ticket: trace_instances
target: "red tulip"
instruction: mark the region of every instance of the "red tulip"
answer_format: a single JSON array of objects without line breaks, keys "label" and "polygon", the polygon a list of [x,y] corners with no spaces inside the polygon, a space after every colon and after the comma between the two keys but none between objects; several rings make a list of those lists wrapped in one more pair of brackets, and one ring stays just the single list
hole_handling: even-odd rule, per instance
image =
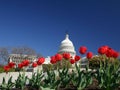
[{"label": "red tulip", "polygon": [[56,56],[51,56],[51,58],[50,62],[53,64],[55,64],[57,61],[55,57]]},{"label": "red tulip", "polygon": [[74,58],[73,60],[72,58],[70,61],[71,64],[74,64],[75,62]]},{"label": "red tulip", "polygon": [[87,51],[87,47],[83,46],[82,45],[79,49],[79,53],[81,54],[85,54]]},{"label": "red tulip", "polygon": [[92,52],[88,52],[86,55],[87,58],[90,59],[92,58],[93,54]]},{"label": "red tulip", "polygon": [[23,64],[21,62],[19,65],[18,63],[18,68],[22,69],[23,68]]},{"label": "red tulip", "polygon": [[114,51],[112,48],[109,48],[106,53],[106,56],[109,57],[113,57]]},{"label": "red tulip", "polygon": [[30,62],[29,60],[25,60],[23,61],[22,62],[23,66],[27,66],[31,63]]},{"label": "red tulip", "polygon": [[80,56],[77,55],[74,57],[75,61],[79,61],[80,60]]},{"label": "red tulip", "polygon": [[44,57],[40,57],[42,58],[38,58],[37,64],[40,65],[44,63],[45,59]]},{"label": "red tulip", "polygon": [[107,51],[103,48],[105,47],[101,47],[98,49],[98,53],[101,54],[105,54],[106,52]]},{"label": "red tulip", "polygon": [[101,54],[106,54],[106,53],[109,48],[108,46],[103,46],[99,48],[98,49],[98,53]]},{"label": "red tulip", "polygon": [[56,54],[55,57],[56,60],[58,61],[62,60],[62,55],[60,54]]},{"label": "red tulip", "polygon": [[119,53],[115,51],[113,54],[113,57],[116,58],[119,56]]},{"label": "red tulip", "polygon": [[7,65],[3,67],[5,72],[8,72],[10,69],[11,68]]},{"label": "red tulip", "polygon": [[118,56],[120,56],[120,52],[118,52]]},{"label": "red tulip", "polygon": [[71,58],[71,57],[70,53],[64,53],[62,54],[64,59],[68,59],[67,60]]},{"label": "red tulip", "polygon": [[37,63],[35,62],[33,62],[32,65],[33,68],[37,67]]},{"label": "red tulip", "polygon": [[15,66],[15,63],[13,62],[9,62],[8,65],[11,69],[12,68]]}]

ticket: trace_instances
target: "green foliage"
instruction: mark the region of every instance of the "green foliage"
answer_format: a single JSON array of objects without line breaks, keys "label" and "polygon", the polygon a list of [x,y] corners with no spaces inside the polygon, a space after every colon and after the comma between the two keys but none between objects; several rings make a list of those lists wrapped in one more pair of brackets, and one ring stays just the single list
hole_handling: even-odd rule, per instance
[{"label": "green foliage", "polygon": [[17,67],[15,68],[15,72],[17,72],[24,71],[24,70]]},{"label": "green foliage", "polygon": [[89,85],[92,84],[92,71],[88,71],[88,67],[85,68],[85,70],[80,70],[80,64],[79,67],[76,63],[75,65],[76,69],[77,72],[73,71],[74,75],[74,76],[72,80],[73,85],[77,87],[79,89],[77,90],[82,90],[83,89]]},{"label": "green foliage", "polygon": [[[3,73],[4,71],[3,67],[0,67],[0,73]],[[9,72],[15,72],[15,68],[11,68]]]},{"label": "green foliage", "polygon": [[46,72],[48,70],[57,70],[59,67],[59,69],[63,69],[64,67],[68,68],[72,68],[70,67],[72,66],[69,60],[62,59],[62,60],[58,62],[55,64],[44,64],[42,65],[43,69],[43,72]]},{"label": "green foliage", "polygon": [[54,70],[49,71],[48,69],[47,71],[47,76],[44,77],[46,78],[42,81],[44,82],[43,86],[44,88],[48,88],[49,87],[51,89],[56,89],[58,86],[60,82],[59,78],[58,80],[57,78]]},{"label": "green foliage", "polygon": [[[0,73],[3,73],[4,71],[3,67],[0,67]],[[9,72],[14,72],[16,70],[13,68],[11,68]]]},{"label": "green foliage", "polygon": [[111,58],[106,57],[106,55],[97,55],[99,56],[94,56],[93,58],[89,60],[89,67],[92,69],[96,69],[100,68],[100,61],[103,65],[106,60],[109,64],[110,63],[117,65],[120,65],[120,63],[119,59],[110,57]]},{"label": "green foliage", "polygon": [[[32,78],[27,78],[27,76],[25,76],[25,72],[24,71],[21,75],[20,72],[16,81],[15,79],[15,83],[12,82],[12,78],[11,76],[7,83],[5,82],[5,78],[3,78],[3,81],[1,85],[0,84],[0,89],[3,90],[9,90],[13,88],[13,87],[17,88],[21,90],[25,90],[24,89],[26,85],[26,81],[28,80],[29,82],[28,86],[29,85],[33,88],[39,90],[41,89],[46,90],[54,90],[59,88],[69,88],[71,84],[72,85],[76,87],[77,87],[78,90],[82,90],[84,89],[93,83],[93,78],[95,78],[98,82],[99,87],[103,90],[114,90],[119,87],[120,83],[120,73],[119,69],[120,67],[119,60],[113,58],[109,58],[102,56],[93,59],[93,61],[90,60],[90,62],[93,62],[98,59],[99,62],[97,64],[99,65],[95,67],[92,67],[92,68],[91,72],[87,66],[84,70],[81,70],[80,65],[75,64],[75,69],[74,69],[71,71],[70,72],[69,63],[67,64],[64,63],[62,66],[63,67],[56,66],[61,64],[60,62],[54,66],[53,64],[44,65],[45,69],[44,71],[38,72],[32,74]],[[92,70],[93,70],[94,69],[95,71],[94,74]],[[14,71],[16,69],[14,69],[10,71]],[[66,63],[68,62],[67,60]],[[93,63],[92,65],[94,65]]]},{"label": "green foliage", "polygon": [[37,70],[37,73],[33,73],[32,76],[31,80],[30,78],[29,81],[29,85],[32,86],[32,87],[37,89],[38,90],[40,89],[42,84],[42,80],[44,76],[42,72],[40,74]]},{"label": "green foliage", "polygon": [[19,72],[19,75],[17,79],[16,81],[15,79],[15,88],[20,88],[18,89],[24,90],[24,88],[26,84],[26,82],[28,78],[27,75],[26,77],[24,71],[21,75]]},{"label": "green foliage", "polygon": [[99,85],[100,88],[104,90],[114,90],[119,87],[120,83],[120,75],[119,71],[120,65],[116,65],[111,63],[108,63],[106,60],[106,63],[105,61],[103,65],[101,61],[100,63],[100,67],[101,68],[97,69],[95,76],[98,81]]},{"label": "green foliage", "polygon": [[11,76],[6,84],[5,77],[3,77],[3,80],[1,86],[0,84],[0,89],[3,90],[11,90],[13,88],[14,84],[12,81],[12,76]]},{"label": "green foliage", "polygon": [[3,73],[4,71],[3,67],[0,67],[0,73]]},{"label": "green foliage", "polygon": [[72,74],[69,74],[69,69],[64,67],[64,68],[60,70],[59,68],[58,71],[59,72],[58,76],[60,79],[59,78],[60,82],[60,85],[63,87],[67,87],[68,83],[69,85],[73,77]]},{"label": "green foliage", "polygon": [[68,58],[68,60],[64,59],[62,59],[62,60],[56,63],[56,67],[60,69],[67,68],[71,68],[72,66]]},{"label": "green foliage", "polygon": [[51,69],[55,70],[56,69],[55,65],[49,64],[44,64],[42,65],[43,69],[43,72],[47,72],[47,70],[51,70]]},{"label": "green foliage", "polygon": [[15,72],[15,68],[11,68],[9,72]]}]

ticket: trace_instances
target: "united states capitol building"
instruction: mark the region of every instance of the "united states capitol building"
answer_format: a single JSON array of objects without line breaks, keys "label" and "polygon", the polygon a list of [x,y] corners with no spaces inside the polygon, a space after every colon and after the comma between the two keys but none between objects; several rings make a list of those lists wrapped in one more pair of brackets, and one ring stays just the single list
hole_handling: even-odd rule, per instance
[{"label": "united states capitol building", "polygon": [[[69,36],[70,35],[66,34],[65,38],[62,42],[61,40],[61,43],[59,47],[59,49],[57,53],[61,54],[64,53],[70,53],[70,54],[73,58],[76,54],[75,48],[72,42],[69,38]],[[81,67],[85,67],[86,66],[88,62],[87,63],[88,59],[87,61],[86,57],[82,57],[84,58],[80,58],[82,59],[77,63],[82,65],[81,66]],[[47,61],[44,63],[48,64],[46,63],[50,63],[50,57],[48,56],[45,61]]]},{"label": "united states capitol building", "polygon": [[[59,49],[57,53],[61,54],[64,53],[70,53],[70,54],[73,58],[76,54],[75,48],[72,42],[69,38],[69,36],[70,35],[66,34],[65,39],[61,41],[61,43],[59,47]],[[31,55],[25,55],[15,54],[11,54],[9,57],[9,62],[13,62],[17,64],[15,65],[17,65],[21,62],[26,59],[30,60],[31,63],[37,60],[37,56]],[[84,57],[80,60],[79,61],[77,64],[81,64],[81,67],[85,67],[83,66],[87,65],[87,61],[85,57]],[[50,56],[49,56],[45,58],[45,60],[44,64],[50,64]],[[33,67],[29,67],[27,68],[31,68]]]}]

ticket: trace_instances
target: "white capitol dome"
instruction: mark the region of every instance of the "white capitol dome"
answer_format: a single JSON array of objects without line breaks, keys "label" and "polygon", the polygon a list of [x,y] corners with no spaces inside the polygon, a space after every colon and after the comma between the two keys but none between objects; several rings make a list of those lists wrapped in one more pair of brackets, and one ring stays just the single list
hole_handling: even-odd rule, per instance
[{"label": "white capitol dome", "polygon": [[69,53],[73,56],[77,55],[76,54],[76,52],[74,46],[72,42],[69,38],[69,35],[67,33],[65,38],[61,43],[58,53],[63,54],[61,53],[67,52],[65,53]]}]

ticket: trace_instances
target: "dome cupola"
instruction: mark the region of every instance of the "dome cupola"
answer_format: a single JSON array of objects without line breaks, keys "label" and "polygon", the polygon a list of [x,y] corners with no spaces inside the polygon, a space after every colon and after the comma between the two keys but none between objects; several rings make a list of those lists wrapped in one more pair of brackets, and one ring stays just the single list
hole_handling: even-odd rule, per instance
[{"label": "dome cupola", "polygon": [[69,38],[69,35],[67,33],[65,38],[61,43],[58,53],[60,53],[61,54],[67,52],[65,53],[70,53],[72,55],[70,56],[75,56],[76,54],[76,52],[74,46],[72,42]]}]

